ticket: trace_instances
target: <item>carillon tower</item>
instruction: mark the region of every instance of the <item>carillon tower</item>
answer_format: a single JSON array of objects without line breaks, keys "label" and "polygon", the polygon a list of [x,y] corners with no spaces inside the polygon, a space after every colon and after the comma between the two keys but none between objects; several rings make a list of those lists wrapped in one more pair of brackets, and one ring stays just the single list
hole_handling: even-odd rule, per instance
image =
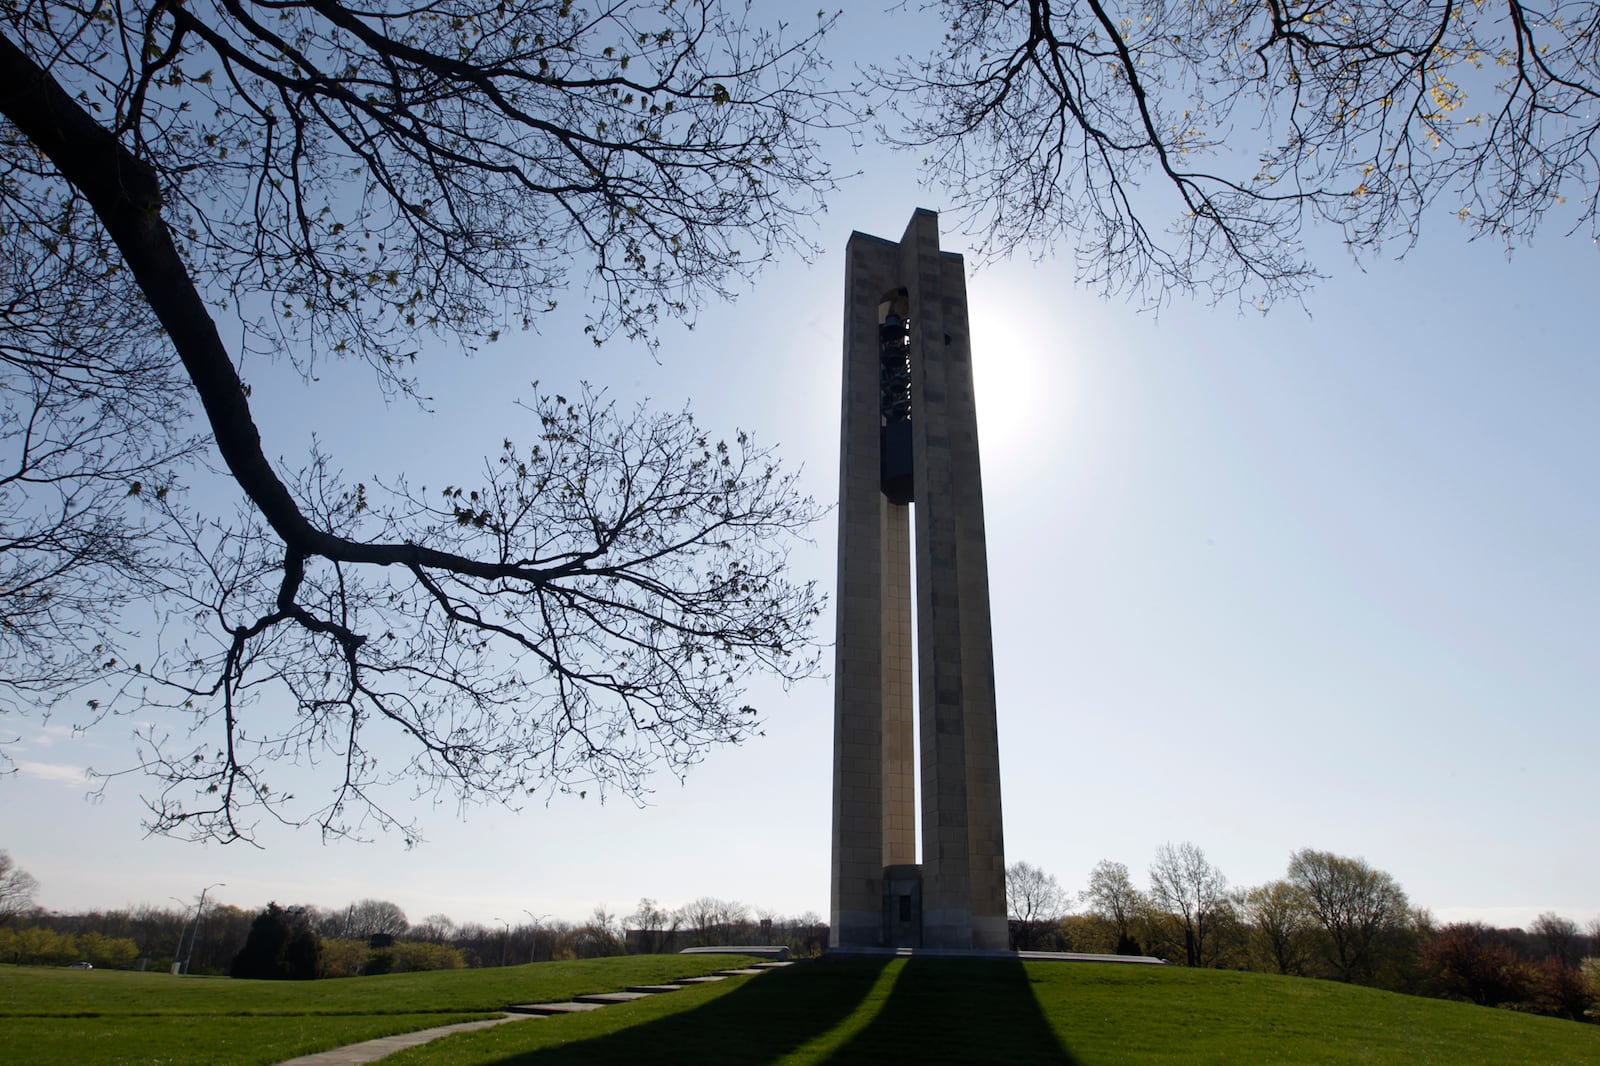
[{"label": "carillon tower", "polygon": [[[841,947],[897,946],[1005,950],[1007,934],[994,675],[984,522],[963,259],[940,250],[935,212],[917,210],[899,243],[857,232],[847,244],[838,580],[831,906],[831,943]],[[921,744],[920,863],[914,729]]]}]

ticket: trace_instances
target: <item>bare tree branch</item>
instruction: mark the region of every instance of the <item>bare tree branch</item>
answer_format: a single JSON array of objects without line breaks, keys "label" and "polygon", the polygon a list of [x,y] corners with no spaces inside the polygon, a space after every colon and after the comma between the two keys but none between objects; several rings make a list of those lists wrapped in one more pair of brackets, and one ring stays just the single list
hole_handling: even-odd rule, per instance
[{"label": "bare tree branch", "polygon": [[[944,0],[936,6],[950,29],[939,52],[875,74],[907,124],[885,136],[923,154],[930,174],[994,251],[1071,245],[1083,280],[1157,301],[1173,289],[1266,304],[1299,294],[1318,277],[1301,236],[1308,221],[1331,223],[1357,253],[1415,241],[1424,214],[1436,203],[1450,204],[1477,233],[1512,242],[1530,235],[1553,210],[1571,227],[1599,235],[1600,50],[1595,47],[1600,8],[1591,0],[1530,7],[1519,0],[1473,4],[1442,0],[1419,4],[1287,2],[1048,0]],[[1165,234],[1149,227],[1152,217],[1173,219]]]},{"label": "bare tree branch", "polygon": [[[536,399],[532,445],[505,444],[474,488],[345,483],[322,454],[288,478],[268,460],[236,362],[252,350],[290,352],[306,374],[320,358],[355,354],[404,392],[416,331],[488,336],[553,304],[574,253],[590,253],[602,292],[591,332],[645,335],[660,313],[678,314],[799,237],[807,200],[829,183],[811,148],[813,131],[850,116],[817,87],[819,28],[793,39],[756,29],[716,4],[615,4],[589,16],[568,5],[362,7],[308,0],[75,8],[26,4],[0,9],[0,141],[8,263],[26,267],[0,333],[5,408],[0,437],[22,454],[0,485],[6,541],[0,544],[0,598],[24,606],[3,631],[7,654],[30,666],[4,683],[49,703],[94,678],[120,684],[115,710],[168,711],[140,729],[141,770],[157,777],[150,827],[200,838],[249,839],[261,814],[339,835],[374,826],[415,833],[390,810],[389,790],[511,802],[553,789],[643,794],[653,765],[683,770],[714,744],[739,742],[759,725],[738,695],[754,670],[800,678],[817,666],[808,631],[819,596],[785,578],[786,547],[818,514],[767,450],[742,433],[732,445],[711,440],[688,416],[617,410],[599,394]],[[232,517],[195,514],[178,490],[208,441],[183,434],[191,397],[245,506]],[[160,624],[135,642],[149,653],[129,666],[106,639],[137,599],[158,605]],[[310,800],[275,786],[277,764],[329,765],[332,793]],[[230,352],[212,315],[219,306],[238,315],[246,349]],[[78,325],[94,293],[123,313],[94,330]],[[64,635],[75,669],[47,648]],[[140,409],[153,432],[124,434]],[[121,572],[99,602],[92,582]]]}]

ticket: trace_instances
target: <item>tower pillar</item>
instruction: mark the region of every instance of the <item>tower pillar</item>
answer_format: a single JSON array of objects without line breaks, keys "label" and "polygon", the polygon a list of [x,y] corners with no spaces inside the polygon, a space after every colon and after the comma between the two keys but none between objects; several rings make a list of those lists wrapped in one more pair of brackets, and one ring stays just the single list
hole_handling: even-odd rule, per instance
[{"label": "tower pillar", "polygon": [[[939,249],[936,213],[918,210],[899,243],[855,232],[847,245],[836,654],[831,940],[835,946],[912,946],[1005,949],[1007,937],[993,657],[980,470],[963,260]],[[915,768],[912,749],[913,688],[921,753],[920,867],[916,861]]]}]

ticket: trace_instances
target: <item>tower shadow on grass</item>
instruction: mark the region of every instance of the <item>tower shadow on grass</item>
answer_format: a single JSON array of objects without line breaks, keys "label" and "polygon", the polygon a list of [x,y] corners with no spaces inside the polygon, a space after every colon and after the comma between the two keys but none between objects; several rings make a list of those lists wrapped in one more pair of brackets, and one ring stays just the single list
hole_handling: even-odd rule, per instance
[{"label": "tower shadow on grass", "polygon": [[920,1064],[949,1063],[1063,1064],[1073,1066],[1079,1061],[1064,1046],[1041,1009],[1022,961],[1013,959],[912,958],[907,961],[882,1012],[829,1061],[839,1063],[915,1062]]},{"label": "tower shadow on grass", "polygon": [[887,959],[853,959],[810,962],[746,981],[744,985],[695,1009],[631,1027],[612,1034],[499,1059],[493,1066],[598,1066],[610,1063],[696,1065],[777,1063],[815,1040],[818,1035],[847,1025],[883,980]]},{"label": "tower shadow on grass", "polygon": [[791,1060],[834,1063],[1048,1063],[1074,1066],[1076,1060],[1062,1045],[1037,1003],[1025,967],[1015,960],[854,958],[807,963],[757,979],[694,1010],[591,1039],[501,1059],[494,1066],[599,1066],[603,1064],[772,1064]]}]

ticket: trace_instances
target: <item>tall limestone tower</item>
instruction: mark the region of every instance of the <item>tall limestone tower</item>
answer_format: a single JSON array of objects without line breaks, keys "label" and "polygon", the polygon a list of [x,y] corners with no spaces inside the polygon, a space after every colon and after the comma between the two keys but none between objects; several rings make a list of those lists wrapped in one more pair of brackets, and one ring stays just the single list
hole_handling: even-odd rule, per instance
[{"label": "tall limestone tower", "polygon": [[[1005,950],[1007,934],[996,706],[984,520],[963,259],[939,249],[936,213],[918,209],[899,243],[857,232],[847,244],[838,580],[831,905],[831,943],[838,947],[887,946]],[[921,752],[921,864],[917,863],[916,777],[912,728],[914,684]]]}]

